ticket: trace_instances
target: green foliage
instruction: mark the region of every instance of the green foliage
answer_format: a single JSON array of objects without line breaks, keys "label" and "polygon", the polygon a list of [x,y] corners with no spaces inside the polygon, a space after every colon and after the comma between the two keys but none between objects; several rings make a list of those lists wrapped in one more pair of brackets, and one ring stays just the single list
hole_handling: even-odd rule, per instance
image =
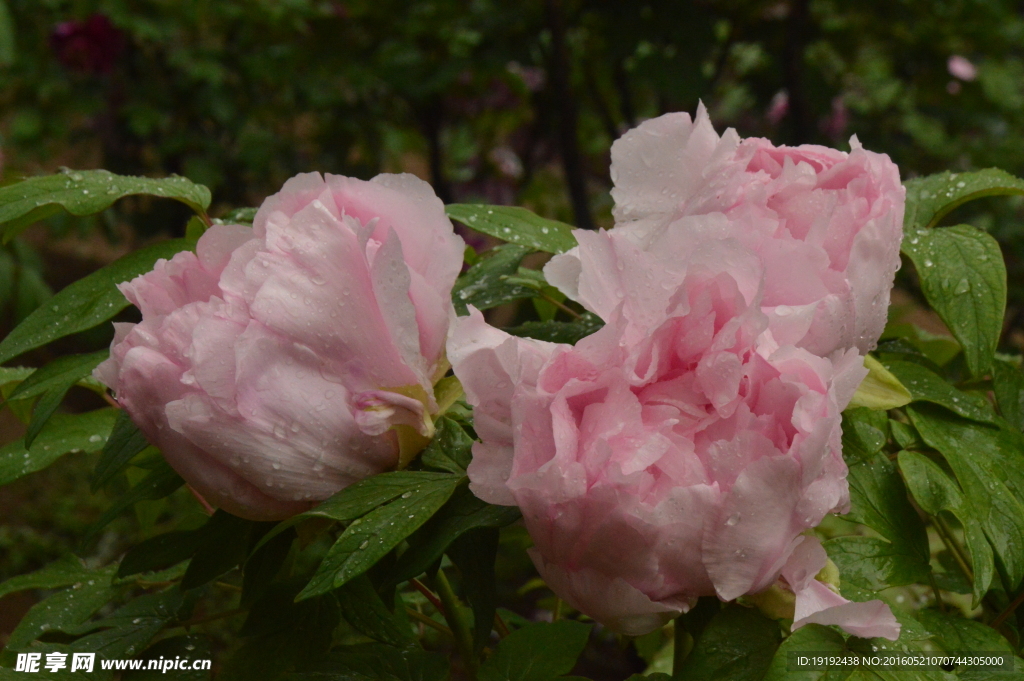
[{"label": "green foliage", "polygon": [[47,467],[68,453],[99,451],[104,445],[114,424],[117,413],[116,409],[103,409],[83,414],[55,414],[45,429],[36,437],[31,446],[26,447],[24,438],[18,440],[0,448],[0,485],[6,485],[23,476]]},{"label": "green foliage", "polygon": [[779,624],[754,610],[733,604],[724,608],[714,616],[700,634],[682,668],[686,679],[697,681],[758,681],[763,678],[782,639]]},{"label": "green foliage", "polygon": [[161,258],[169,259],[177,252],[190,248],[191,244],[184,240],[170,240],[130,253],[108,266],[69,285],[30,315],[0,342],[0,363],[5,362],[23,353],[72,334],[89,329],[112,318],[130,304],[117,288],[117,284],[127,281],[152,269],[155,262]]},{"label": "green foliage", "polygon": [[536,296],[535,288],[519,283],[509,283],[507,278],[517,273],[520,263],[530,250],[525,247],[511,244],[496,247],[485,253],[481,260],[472,266],[464,276],[460,277],[452,291],[452,296],[456,311],[460,315],[468,314],[467,306],[472,305],[481,311],[512,301]]},{"label": "green foliage", "polygon": [[570,672],[586,643],[591,626],[565,620],[552,623],[536,623],[527,625],[502,640],[493,656],[487,659],[479,670],[479,681],[549,681]]},{"label": "green foliage", "polygon": [[972,375],[980,376],[989,371],[1001,333],[1007,293],[1006,271],[999,245],[991,236],[971,226],[963,225],[938,229],[910,231],[904,238],[903,251],[915,265],[925,297],[962,346]]},{"label": "green foliage", "polygon": [[537,250],[555,254],[565,252],[575,247],[578,243],[572,233],[572,226],[564,223],[543,218],[524,208],[512,206],[496,206],[451,204],[446,207],[447,215],[474,230],[492,236],[507,242],[520,245],[532,250]]},{"label": "green foliage", "polygon": [[82,171],[66,170],[59,174],[31,178],[0,188],[0,239],[6,242],[35,222],[64,210],[75,216],[86,216],[102,212],[119,199],[132,195],[143,194],[176,199],[198,213],[204,214],[211,201],[210,191],[202,185],[198,185],[183,177],[172,177],[161,179],[119,176],[104,170],[88,170]]},{"label": "green foliage", "polygon": [[26,447],[30,447],[36,437],[60,405],[68,391],[86,377],[91,375],[93,369],[109,356],[108,350],[82,355],[67,355],[59,358],[34,372],[21,383],[9,396],[9,400],[30,399],[38,396],[24,440]]},{"label": "green foliage", "polygon": [[101,456],[94,470],[91,481],[91,488],[93,492],[98,491],[126,468],[133,458],[149,446],[148,441],[125,411],[120,411],[108,439],[103,448]]},{"label": "green foliage", "polygon": [[904,227],[908,234],[914,234],[917,229],[935,227],[943,217],[964,203],[987,196],[1024,194],[1024,181],[996,168],[990,168],[979,171],[960,173],[944,172],[921,178],[909,179],[904,183],[907,191]]}]

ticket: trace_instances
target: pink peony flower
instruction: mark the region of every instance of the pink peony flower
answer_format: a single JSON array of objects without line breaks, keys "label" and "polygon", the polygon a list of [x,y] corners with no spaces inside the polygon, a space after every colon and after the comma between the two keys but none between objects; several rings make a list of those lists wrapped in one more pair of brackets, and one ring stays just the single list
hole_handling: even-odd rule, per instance
[{"label": "pink peony flower", "polygon": [[[573,347],[513,337],[486,325],[478,311],[455,322],[449,342],[448,355],[473,407],[478,442],[469,471],[473,493],[490,503],[519,506],[534,542],[533,560],[552,589],[576,608],[617,631],[639,636],[686,610],[701,596],[716,595],[725,601],[767,590],[789,571],[816,563],[796,550],[827,513],[845,511],[848,504],[847,470],[841,455],[841,413],[866,372],[857,349],[839,350],[831,361],[793,345],[780,346],[770,333],[770,317],[762,310],[768,271],[754,251],[720,231],[729,219],[722,215],[682,219],[683,225],[652,227],[644,249],[623,231],[596,233],[577,230],[580,295],[604,316],[607,325]],[[830,611],[847,602],[838,596],[824,600],[815,586],[796,579],[789,582],[804,620],[823,610],[841,626],[893,638],[899,627],[882,604],[871,605],[872,623],[864,623],[864,608]]]},{"label": "pink peony flower", "polygon": [[280,192],[263,202],[252,229],[235,225],[213,226],[198,242],[196,253],[182,252],[120,288],[144,315],[140,324],[118,324],[110,358],[96,369],[96,377],[115,391],[118,401],[183,478],[210,502],[242,517],[261,520],[288,517],[354,482],[399,464],[399,431],[430,436],[434,381],[447,369],[444,347],[451,312],[450,291],[461,267],[463,246],[429,185],[409,175],[381,175],[368,182],[312,172],[289,180]]},{"label": "pink peony flower", "polygon": [[[734,238],[759,256],[764,268],[764,290],[760,305],[768,316],[771,333],[780,345],[795,345],[823,357],[854,347],[865,353],[872,349],[885,325],[890,291],[898,267],[905,195],[896,166],[886,156],[864,150],[854,136],[850,154],[819,146],[777,147],[762,138],[741,140],[732,128],[719,138],[701,105],[694,123],[686,113],[671,113],[646,122],[619,139],[612,147],[616,232],[622,232],[642,249],[650,248],[653,235],[664,229],[697,235],[712,228],[720,238]],[[608,274],[598,268],[582,267],[578,249],[553,259],[544,271],[551,283],[604,319],[617,302],[611,298],[593,300],[590,293]],[[660,254],[665,263],[686,256],[692,240],[687,235],[673,241],[676,251]]]}]

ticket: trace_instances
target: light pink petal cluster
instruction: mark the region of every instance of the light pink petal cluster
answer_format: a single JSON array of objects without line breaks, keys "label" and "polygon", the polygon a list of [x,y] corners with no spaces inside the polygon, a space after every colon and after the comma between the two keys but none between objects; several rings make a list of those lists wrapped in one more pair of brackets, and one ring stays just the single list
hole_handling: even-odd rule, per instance
[{"label": "light pink petal cluster", "polygon": [[730,600],[781,584],[796,595],[797,626],[810,622],[837,624],[856,634],[896,638],[900,627],[884,603],[851,604],[814,579],[827,560],[820,544],[805,534],[829,513],[848,510],[847,469],[841,454],[841,414],[865,374],[862,355],[880,335],[900,242],[903,194],[895,168],[886,158],[859,150],[849,155],[821,148],[775,149],[761,140],[742,142],[731,131],[719,139],[701,111],[696,126],[681,114],[650,121],[617,143],[614,153],[618,226],[609,232],[575,231],[579,247],[552,260],[544,271],[553,284],[607,322],[602,329],[573,346],[516,338],[487,325],[478,311],[455,322],[447,350],[473,409],[478,442],[469,471],[473,492],[490,503],[519,506],[534,542],[533,560],[552,589],[577,608],[617,631],[636,635],[651,631],[707,595]]},{"label": "light pink petal cluster", "polygon": [[[252,227],[214,225],[199,241],[195,253],[182,252],[120,288],[143,313],[140,324],[118,324],[110,358],[95,371],[151,441],[158,445],[171,465],[208,501],[240,516],[255,519],[283,518],[305,509],[351,483],[396,466],[399,451],[392,425],[423,425],[423,412],[436,409],[431,392],[436,372],[445,370],[444,349],[451,309],[450,292],[461,266],[463,245],[429,185],[409,175],[382,175],[369,182],[312,172],[291,179],[262,205]],[[409,398],[416,386],[426,399]]]},{"label": "light pink petal cluster", "polygon": [[[765,271],[765,287],[761,304],[777,343],[800,346],[823,358],[853,347],[864,353],[872,350],[885,325],[890,291],[899,265],[905,191],[900,182],[898,168],[884,155],[864,150],[854,137],[850,154],[819,146],[777,147],[760,138],[742,139],[731,129],[718,136],[702,105],[694,122],[686,113],[672,113],[643,123],[613,144],[612,152],[616,229],[645,251],[665,228],[678,234],[679,249],[661,255],[667,263],[686,250],[686,242],[712,232],[721,238],[734,238],[756,254]],[[603,318],[614,308],[616,287],[605,280],[613,274],[582,266],[579,250],[555,258],[544,271],[550,282]]]}]

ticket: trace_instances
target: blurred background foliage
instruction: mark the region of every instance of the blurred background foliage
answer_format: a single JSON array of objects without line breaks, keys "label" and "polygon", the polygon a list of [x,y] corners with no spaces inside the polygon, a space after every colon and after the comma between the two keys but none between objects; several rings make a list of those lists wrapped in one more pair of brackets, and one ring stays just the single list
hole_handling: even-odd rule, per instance
[{"label": "blurred background foliage", "polygon": [[[609,149],[616,136],[645,119],[671,111],[694,111],[703,100],[719,132],[731,125],[743,136],[766,136],[778,144],[818,143],[845,149],[854,133],[868,149],[888,153],[907,176],[997,166],[1024,176],[1024,2],[1005,0],[426,0],[0,0],[0,184],[67,166],[144,175],[182,174],[213,189],[215,217],[239,206],[254,206],[296,172],[316,170],[368,178],[380,172],[412,172],[430,181],[444,201],[517,204],[582,227],[611,226]],[[149,240],[184,232],[185,212],[169,202],[129,198],[96,219],[53,218],[0,249],[0,334],[4,334],[55,290]],[[0,580],[57,558],[104,507],[65,467],[30,476],[0,493]],[[1010,309],[1003,349],[1017,352],[1024,343],[1024,231],[1020,227],[1023,202],[1003,199],[971,203],[945,221],[979,224],[1001,239],[1010,273]],[[187,495],[163,510],[113,527],[93,558],[116,555],[133,537],[194,511]],[[20,436],[20,423],[7,411],[0,415],[0,444]],[[0,602],[0,641],[24,609]],[[100,348],[110,337],[95,333],[70,340],[76,350]],[[67,409],[96,406],[85,393]]]}]

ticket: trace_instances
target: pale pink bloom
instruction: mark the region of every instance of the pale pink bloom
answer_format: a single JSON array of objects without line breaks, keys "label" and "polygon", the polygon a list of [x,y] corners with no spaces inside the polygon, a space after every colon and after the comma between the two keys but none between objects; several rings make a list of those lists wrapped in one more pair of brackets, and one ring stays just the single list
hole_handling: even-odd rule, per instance
[{"label": "pale pink bloom", "polygon": [[368,182],[344,177],[311,173],[295,177],[262,204],[252,228],[234,225],[214,226],[201,237],[195,253],[183,252],[119,288],[143,312],[140,324],[117,324],[110,357],[95,372],[179,474],[211,503],[248,519],[278,519],[303,510],[354,482],[397,465],[399,448],[393,426],[404,424],[429,433],[434,379],[447,368],[444,347],[451,312],[450,291],[461,267],[463,246],[429,185],[409,175],[381,175]]},{"label": "pale pink bloom", "polygon": [[[719,138],[701,105],[694,123],[686,113],[671,113],[646,122],[617,140],[611,149],[615,228],[644,251],[662,230],[681,232],[672,252],[659,254],[664,262],[684,258],[702,231],[713,230],[717,237],[735,239],[757,255],[764,267],[765,287],[761,304],[776,342],[795,345],[823,357],[855,347],[864,354],[873,348],[886,322],[889,294],[898,267],[905,195],[896,166],[886,156],[864,150],[854,136],[850,153],[813,145],[777,148],[763,138],[740,139],[732,128]],[[576,249],[553,259],[544,270],[550,282],[603,318],[616,303],[610,299],[592,300],[588,292],[608,275],[597,268],[582,268]]]},{"label": "pale pink bloom", "polygon": [[780,90],[772,97],[766,114],[766,118],[770,125],[777,126],[785,117],[788,113],[789,109],[789,98],[788,93],[784,90]]},{"label": "pale pink bloom", "polygon": [[[596,233],[577,230],[580,290],[574,291],[606,320],[606,326],[573,347],[513,337],[488,326],[477,311],[454,324],[448,354],[474,408],[474,422],[479,438],[469,470],[472,491],[486,502],[519,506],[535,546],[531,554],[546,583],[570,604],[616,631],[636,635],[647,633],[692,606],[698,597],[712,595],[727,600],[769,589],[788,569],[810,562],[795,551],[827,513],[845,511],[848,505],[847,469],[841,455],[841,413],[865,373],[857,349],[839,350],[831,361],[792,345],[780,346],[769,331],[770,318],[762,311],[766,271],[756,253],[721,231],[729,220],[722,215],[685,218],[686,229],[653,228],[645,248],[620,231]],[[794,579],[802,617],[842,604],[821,599],[816,587]],[[895,624],[891,617],[875,630],[857,608],[838,616],[839,624],[888,635]]]},{"label": "pale pink bloom", "polygon": [[968,59],[960,55],[951,55],[947,62],[947,67],[949,74],[961,80],[969,82],[977,79],[977,67]]}]

